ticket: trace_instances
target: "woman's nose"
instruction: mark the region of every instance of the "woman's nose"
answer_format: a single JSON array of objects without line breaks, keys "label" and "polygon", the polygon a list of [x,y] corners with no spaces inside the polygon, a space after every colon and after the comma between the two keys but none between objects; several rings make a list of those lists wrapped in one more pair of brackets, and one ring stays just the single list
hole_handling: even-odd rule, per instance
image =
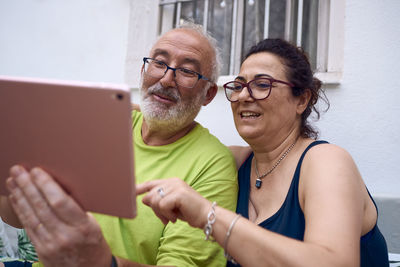
[{"label": "woman's nose", "polygon": [[249,86],[245,86],[241,91],[238,96],[238,100],[241,101],[245,101],[254,100],[251,96],[250,91],[248,87]]}]

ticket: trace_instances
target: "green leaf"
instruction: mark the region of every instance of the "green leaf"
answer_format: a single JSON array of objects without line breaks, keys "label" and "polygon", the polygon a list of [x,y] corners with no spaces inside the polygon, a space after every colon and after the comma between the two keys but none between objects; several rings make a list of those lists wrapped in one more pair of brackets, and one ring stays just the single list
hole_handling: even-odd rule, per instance
[{"label": "green leaf", "polygon": [[25,231],[26,230],[21,230],[18,234],[18,253],[20,258],[26,260],[33,261],[37,261],[38,259],[35,249]]}]

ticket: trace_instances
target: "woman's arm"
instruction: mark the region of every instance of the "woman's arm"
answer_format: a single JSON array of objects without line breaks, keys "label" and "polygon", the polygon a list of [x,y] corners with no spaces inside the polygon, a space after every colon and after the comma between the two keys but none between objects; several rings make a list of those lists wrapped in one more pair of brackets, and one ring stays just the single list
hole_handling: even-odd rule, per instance
[{"label": "woman's arm", "polygon": [[[221,246],[225,248],[230,255],[243,266],[359,266],[359,245],[361,233],[363,213],[362,181],[355,165],[350,156],[344,151],[335,147],[321,145],[319,149],[312,149],[305,159],[301,173],[302,186],[300,199],[306,222],[304,241],[298,241],[264,229],[241,217],[232,228],[228,241],[226,243],[228,229],[237,215],[217,206],[215,210],[216,219],[212,226],[212,235]],[[149,192],[142,200],[147,205],[151,206],[157,215],[165,223],[179,219],[187,221],[190,225],[202,229],[206,224],[208,215],[211,209],[211,202],[203,198],[187,185],[179,179],[158,180],[145,183],[137,187],[138,193]],[[162,187],[165,194],[162,198],[158,191]]]},{"label": "woman's arm", "polygon": [[250,146],[228,146],[235,159],[237,168],[238,170],[240,167],[252,151]]},{"label": "woman's arm", "polygon": [[139,105],[135,103],[131,103],[131,106],[132,110],[139,111],[140,111],[140,106]]},{"label": "woman's arm", "polygon": [[0,196],[0,216],[4,222],[14,227],[18,228],[22,228],[22,225],[19,220],[17,216],[11,206],[7,197],[5,196]]}]

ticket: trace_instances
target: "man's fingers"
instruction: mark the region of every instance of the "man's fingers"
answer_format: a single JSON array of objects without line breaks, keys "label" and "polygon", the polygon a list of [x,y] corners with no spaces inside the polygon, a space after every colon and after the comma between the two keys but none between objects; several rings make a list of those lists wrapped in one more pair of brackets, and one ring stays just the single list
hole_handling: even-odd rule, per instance
[{"label": "man's fingers", "polygon": [[31,171],[31,175],[33,176],[33,180],[36,185],[40,191],[46,199],[53,211],[60,219],[68,224],[73,225],[80,224],[82,221],[87,219],[86,214],[76,202],[54,181],[52,177],[40,168],[33,168]]},{"label": "man's fingers", "polygon": [[37,217],[40,222],[45,222],[47,226],[52,227],[57,227],[59,221],[54,215],[52,210],[47,201],[31,179],[31,175],[22,168],[18,168],[20,169],[15,172],[20,174],[14,178],[14,180],[17,186],[22,192],[26,201],[28,202],[32,210]]},{"label": "man's fingers", "polygon": [[17,165],[15,165],[10,168],[10,176],[15,178],[16,177],[25,172],[26,172],[25,168],[21,167],[23,166]]},{"label": "man's fingers", "polygon": [[38,244],[45,242],[49,242],[47,232],[45,228],[41,222],[36,215],[33,209],[25,197],[21,189],[17,185],[14,180],[14,178],[9,178],[7,181],[7,186],[11,193],[9,197],[9,201],[24,228],[25,228],[31,240],[34,244]]}]

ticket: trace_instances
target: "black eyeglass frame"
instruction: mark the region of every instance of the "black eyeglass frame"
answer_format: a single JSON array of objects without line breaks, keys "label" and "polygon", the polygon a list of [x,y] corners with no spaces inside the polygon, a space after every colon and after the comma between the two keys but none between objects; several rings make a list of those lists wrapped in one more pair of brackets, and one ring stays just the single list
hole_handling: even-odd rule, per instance
[{"label": "black eyeglass frame", "polygon": [[[296,86],[295,85],[289,82],[287,82],[280,80],[275,79],[271,77],[258,77],[246,83],[241,81],[236,81],[238,80],[228,82],[223,85],[225,93],[226,98],[231,102],[238,102],[239,100],[240,99],[236,100],[233,101],[229,99],[228,95],[227,90],[233,90],[228,88],[227,88],[230,83],[237,83],[241,85],[242,87],[241,92],[246,86],[251,97],[255,100],[263,100],[267,98],[268,98],[271,93],[273,85],[273,83],[281,83],[287,85],[292,88]],[[266,97],[260,98],[255,98],[252,91],[250,84],[255,81],[259,81],[257,80],[267,80],[270,82],[271,86],[268,93]]]},{"label": "black eyeglass frame", "polygon": [[[147,64],[151,64],[146,60],[152,60],[164,65],[165,67],[166,65],[166,69],[163,75],[160,77],[159,78],[160,80],[163,76],[164,77],[168,70],[172,70],[174,74],[175,79],[176,77],[176,70],[186,70],[191,72],[197,75],[198,77],[198,78],[194,85],[190,87],[186,86],[183,87],[191,88],[195,87],[197,83],[200,79],[207,80],[205,81],[211,82],[211,80],[210,79],[195,71],[189,69],[183,68],[175,68],[171,67],[167,64],[166,63],[153,58],[147,57],[143,57],[143,68],[147,62]],[[181,86],[183,85],[177,84]],[[154,76],[149,75],[152,77]],[[156,78],[155,76],[154,78]]]}]

